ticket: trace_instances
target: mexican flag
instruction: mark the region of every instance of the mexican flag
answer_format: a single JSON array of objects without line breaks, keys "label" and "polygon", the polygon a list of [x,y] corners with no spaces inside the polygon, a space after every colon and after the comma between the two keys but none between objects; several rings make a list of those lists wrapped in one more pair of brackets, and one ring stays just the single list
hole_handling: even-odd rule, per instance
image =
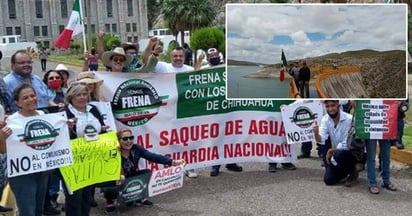
[{"label": "mexican flag", "polygon": [[287,66],[287,62],[283,49],[282,50],[281,58],[283,66],[280,71],[280,77],[279,77],[281,82],[285,81],[284,80],[284,76],[286,68],[285,67]]},{"label": "mexican flag", "polygon": [[355,108],[355,119],[356,137],[363,139],[396,139],[397,131],[398,105],[398,101],[394,100],[357,100]]},{"label": "mexican flag", "polygon": [[55,41],[54,45],[56,48],[67,49],[73,36],[79,34],[83,31],[83,27],[81,19],[80,4],[80,0],[75,0],[69,22],[65,28]]}]

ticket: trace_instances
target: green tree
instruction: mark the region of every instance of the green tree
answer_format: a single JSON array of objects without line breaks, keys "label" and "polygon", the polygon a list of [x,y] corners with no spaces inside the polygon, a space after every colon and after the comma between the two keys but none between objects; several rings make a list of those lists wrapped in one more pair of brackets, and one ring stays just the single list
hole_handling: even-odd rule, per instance
[{"label": "green tree", "polygon": [[225,53],[225,35],[223,31],[217,28],[209,27],[205,27],[207,28],[202,28],[195,31],[193,33],[190,39],[190,47],[194,50],[202,49],[206,51],[207,49],[212,48],[218,48],[219,52]]},{"label": "green tree", "polygon": [[158,16],[160,15],[161,9],[162,0],[147,0],[147,4],[148,22],[148,28],[151,29],[152,29]]},{"label": "green tree", "polygon": [[204,27],[211,25],[216,15],[216,11],[208,1],[200,0],[185,1],[179,0],[163,0],[162,7],[162,13],[164,17],[165,21],[167,21],[169,29],[171,30],[173,35],[177,36],[178,32],[181,32],[181,39],[182,45],[184,42],[184,31],[188,30],[192,31],[199,28]]}]

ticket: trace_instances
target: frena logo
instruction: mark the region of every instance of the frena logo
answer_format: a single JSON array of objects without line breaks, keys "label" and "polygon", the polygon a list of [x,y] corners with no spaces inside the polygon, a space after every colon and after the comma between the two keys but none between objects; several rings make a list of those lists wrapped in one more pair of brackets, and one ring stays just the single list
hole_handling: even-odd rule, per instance
[{"label": "frena logo", "polygon": [[297,126],[302,128],[306,128],[310,127],[313,123],[317,116],[317,114],[312,113],[312,112],[308,107],[302,106],[296,109],[293,115],[294,116],[290,118]]},{"label": "frena logo", "polygon": [[152,85],[144,80],[138,79],[132,79],[124,82],[118,87],[116,91],[112,100],[112,107],[115,118],[119,121],[128,126],[139,126],[144,124],[157,114],[161,105],[162,105],[162,101],[155,89]]},{"label": "frena logo", "polygon": [[55,129],[49,122],[43,120],[37,119],[28,122],[25,127],[24,134],[19,135],[17,136],[21,137],[20,142],[24,142],[28,146],[36,150],[42,150],[47,149],[51,147],[55,141],[58,134],[59,129]]}]

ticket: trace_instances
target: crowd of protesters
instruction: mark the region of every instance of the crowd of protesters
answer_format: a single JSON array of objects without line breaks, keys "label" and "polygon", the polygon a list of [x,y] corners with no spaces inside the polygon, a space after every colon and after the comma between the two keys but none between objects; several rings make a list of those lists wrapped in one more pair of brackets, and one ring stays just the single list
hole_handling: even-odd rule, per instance
[{"label": "crowd of protesters", "polygon": [[[192,52],[186,43],[185,48],[177,46],[170,52],[170,63],[160,61],[158,57],[162,51],[162,46],[157,38],[151,38],[140,59],[138,54],[139,48],[137,44],[127,43],[110,51],[102,51],[102,39],[105,32],[98,32],[98,49],[84,55],[84,72],[78,72],[73,83],[68,83],[69,70],[65,65],[59,64],[56,68],[45,73],[43,79],[32,73],[33,56],[27,51],[17,51],[11,58],[11,73],[0,80],[0,107],[6,115],[0,115],[0,152],[6,153],[6,139],[14,132],[6,125],[6,119],[22,119],[33,116],[45,115],[41,108],[53,106],[58,110],[66,112],[68,119],[67,125],[70,129],[70,140],[84,135],[87,120],[88,125],[92,124],[98,133],[105,133],[107,128],[98,109],[88,102],[102,100],[98,90],[104,81],[95,78],[98,59],[102,60],[107,70],[113,72],[133,72],[182,73],[225,64],[221,54],[217,48],[212,47],[200,55],[194,64],[185,58],[192,56]],[[398,190],[390,180],[390,140],[365,140],[366,148],[358,155],[350,149],[347,141],[350,129],[353,125],[353,116],[342,109],[342,105],[337,100],[324,100],[325,115],[313,125],[314,134],[320,147],[319,156],[323,158],[325,168],[324,179],[325,185],[334,185],[344,181],[346,186],[350,186],[358,180],[358,170],[356,164],[365,162],[367,166],[368,188],[370,193],[378,194],[379,190],[376,178],[375,162],[376,146],[379,145],[379,150],[380,165],[382,169],[382,187],[392,191]],[[56,169],[54,172],[42,172],[9,178],[8,181],[15,195],[20,215],[37,216],[44,215],[57,215],[61,213],[57,199],[61,185],[63,185],[65,197],[64,214],[71,216],[85,216],[90,214],[90,208],[97,205],[94,199],[94,185],[87,186],[70,194],[62,181],[59,173]],[[116,133],[120,146],[122,169],[121,180],[112,182],[111,188],[103,190],[106,201],[106,212],[110,213],[116,210],[115,200],[119,193],[118,185],[127,177],[143,173],[130,168],[136,165],[141,157],[161,164],[176,165],[185,164],[184,160],[175,160],[150,152],[133,142],[133,137],[138,135],[127,129],[121,129]],[[308,76],[310,80],[310,70],[304,61],[300,70],[297,65],[292,68],[291,72],[305,97],[309,97]],[[394,142],[398,148],[403,148],[402,142],[404,113],[400,108],[398,119],[399,130],[397,138]],[[226,165],[227,170],[240,172],[244,169],[236,163]],[[220,169],[220,164],[212,168],[210,176],[218,176]],[[292,164],[281,164],[284,169],[296,170],[296,166]],[[311,145],[309,150],[302,148],[303,158],[310,157]],[[193,170],[188,170],[186,176],[195,178],[199,175]],[[144,205],[153,205],[151,201],[145,198],[137,202]],[[0,206],[0,213],[10,211],[11,208]],[[0,174],[4,172],[5,161],[1,159]],[[269,172],[276,172],[276,164],[270,164]],[[408,101],[404,101],[399,103],[408,107]],[[5,176],[1,175],[0,182],[4,182]],[[207,64],[201,65],[206,60]]]}]

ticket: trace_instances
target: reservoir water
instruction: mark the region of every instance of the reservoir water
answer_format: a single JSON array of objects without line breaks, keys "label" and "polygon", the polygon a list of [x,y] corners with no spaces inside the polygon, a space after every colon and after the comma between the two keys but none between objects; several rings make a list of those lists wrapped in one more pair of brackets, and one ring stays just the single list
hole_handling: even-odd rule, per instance
[{"label": "reservoir water", "polygon": [[[227,66],[227,96],[229,99],[240,98],[258,98],[271,99],[288,98],[289,85],[290,81],[286,73],[284,82],[280,82],[279,78],[246,78],[242,76],[249,74],[256,73],[260,68],[256,66]],[[280,71],[275,71],[278,73]]]}]

